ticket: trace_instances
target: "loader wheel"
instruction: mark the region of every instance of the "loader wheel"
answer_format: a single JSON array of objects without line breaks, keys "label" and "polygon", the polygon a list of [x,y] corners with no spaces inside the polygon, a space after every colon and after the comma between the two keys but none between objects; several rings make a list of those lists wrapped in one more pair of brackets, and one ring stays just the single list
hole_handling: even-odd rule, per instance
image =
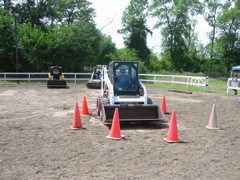
[{"label": "loader wheel", "polygon": [[98,97],[96,104],[96,113],[99,117],[100,115],[100,108],[99,99]]},{"label": "loader wheel", "polygon": [[102,111],[104,104],[109,104],[109,99],[107,97],[101,96],[97,99],[97,112],[100,117],[100,120],[103,121],[103,111],[102,113],[103,109]]},{"label": "loader wheel", "polygon": [[152,102],[151,98],[147,98],[147,104],[153,104],[153,100]]},{"label": "loader wheel", "polygon": [[102,104],[100,105],[101,107],[99,108],[99,112],[100,120],[103,121],[103,114],[102,109]]}]

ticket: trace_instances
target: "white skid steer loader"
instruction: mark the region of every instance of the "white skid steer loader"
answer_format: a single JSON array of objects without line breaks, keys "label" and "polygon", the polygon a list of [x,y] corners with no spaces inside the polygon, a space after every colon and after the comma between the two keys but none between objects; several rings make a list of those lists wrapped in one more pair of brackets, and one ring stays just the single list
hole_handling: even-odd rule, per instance
[{"label": "white skid steer loader", "polygon": [[86,86],[91,89],[101,89],[101,73],[103,65],[98,65],[93,68],[93,72],[91,76],[91,79],[87,82]]},{"label": "white skid steer loader", "polygon": [[164,120],[164,115],[160,109],[158,105],[154,105],[151,99],[147,97],[147,92],[145,86],[139,81],[138,72],[138,62],[111,62],[108,67],[104,66],[102,70],[101,85],[101,96],[97,100],[96,109],[97,107],[97,113],[100,117],[100,119],[106,123],[111,123],[114,115],[115,108],[118,108],[119,112],[119,116],[120,122],[129,121],[129,122],[140,121],[157,121]]}]

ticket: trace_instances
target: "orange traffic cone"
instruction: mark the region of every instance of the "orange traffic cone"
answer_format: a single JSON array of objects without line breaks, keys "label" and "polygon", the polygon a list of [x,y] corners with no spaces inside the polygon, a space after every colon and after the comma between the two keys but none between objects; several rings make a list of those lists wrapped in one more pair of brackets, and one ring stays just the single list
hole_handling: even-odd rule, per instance
[{"label": "orange traffic cone", "polygon": [[219,129],[217,126],[217,118],[215,104],[213,104],[213,106],[210,117],[209,122],[209,123],[206,127],[209,129]]},{"label": "orange traffic cone", "polygon": [[170,142],[181,142],[181,140],[179,140],[178,135],[177,123],[176,116],[176,112],[174,109],[172,112],[170,123],[168,132],[167,137],[168,138],[164,138],[165,141]]},{"label": "orange traffic cone", "polygon": [[72,125],[72,127],[70,128],[74,129],[78,129],[82,128],[82,123],[80,114],[79,109],[78,103],[76,102],[74,115]]},{"label": "orange traffic cone", "polygon": [[161,107],[162,112],[165,114],[169,114],[171,113],[167,112],[166,99],[166,98],[167,97],[163,96]]},{"label": "orange traffic cone", "polygon": [[85,115],[89,115],[88,106],[86,98],[86,96],[84,96],[82,104],[82,113],[80,114]]},{"label": "orange traffic cone", "polygon": [[120,132],[120,128],[119,115],[118,108],[115,109],[112,125],[111,128],[110,136],[109,134],[106,138],[117,140],[125,138],[125,137],[123,134],[122,136]]}]

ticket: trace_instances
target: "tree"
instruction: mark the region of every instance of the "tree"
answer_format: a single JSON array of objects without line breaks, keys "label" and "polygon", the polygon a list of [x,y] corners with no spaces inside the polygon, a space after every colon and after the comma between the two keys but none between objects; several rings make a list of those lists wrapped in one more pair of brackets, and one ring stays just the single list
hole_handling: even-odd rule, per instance
[{"label": "tree", "polygon": [[34,71],[40,71],[47,70],[50,64],[51,58],[52,60],[51,52],[51,48],[52,40],[49,35],[49,34],[40,29],[36,27],[32,27],[32,26],[27,24],[20,27],[19,28],[19,42],[20,46],[22,71],[29,71],[27,70]]},{"label": "tree", "polygon": [[15,71],[15,49],[14,26],[14,22],[13,17],[9,16],[7,11],[3,9],[0,9],[0,71]]},{"label": "tree", "polygon": [[[15,67],[15,49],[19,49],[19,61],[21,65],[21,71],[47,71],[50,65],[58,65],[63,66],[65,71],[78,72],[84,70],[84,66],[93,66],[97,64],[107,64],[110,60],[110,54],[114,54],[116,51],[116,47],[111,38],[101,33],[96,27],[96,25],[93,20],[95,13],[90,4],[87,0],[61,0],[57,1],[53,0],[34,0],[16,1],[13,5],[10,0],[6,0],[2,3],[0,2],[0,71],[14,71],[18,66]],[[16,28],[14,30],[14,20],[18,23],[18,42],[14,36]],[[14,19],[12,14],[19,13],[18,19]]]},{"label": "tree", "polygon": [[197,0],[153,0],[153,4],[149,7],[152,13],[152,16],[158,18],[158,22],[155,24],[155,28],[161,28],[161,33],[163,38],[162,41],[163,55],[166,60],[170,61],[173,70],[181,71],[186,70],[191,66],[191,61],[189,61],[189,58],[186,58],[189,50],[189,41],[192,35],[191,34],[194,28],[194,23],[189,14],[193,15],[202,11],[202,4]]},{"label": "tree", "polygon": [[140,61],[140,60],[137,55],[137,53],[134,49],[124,48],[120,48],[122,49],[118,49],[116,52],[116,53],[110,55],[111,60],[114,61]]},{"label": "tree", "polygon": [[19,14],[19,18],[18,20],[20,24],[29,24],[33,27],[38,27],[44,29],[45,29],[46,23],[44,20],[47,18],[48,11],[49,7],[51,7],[50,1],[46,0],[37,0],[39,1],[33,0],[26,0],[26,1],[22,3],[18,3],[14,6],[12,7],[13,13],[17,13]]},{"label": "tree", "polygon": [[145,64],[145,65],[149,65],[149,56],[151,52],[150,51],[147,46],[147,34],[152,32],[147,28],[146,24],[148,13],[147,14],[148,2],[147,0],[131,0],[129,5],[124,12],[122,19],[123,27],[119,32],[124,34],[125,35],[124,40],[125,45],[130,49],[134,49],[136,52],[138,56],[138,58],[142,60]]},{"label": "tree", "polygon": [[55,7],[57,10],[57,17],[58,21],[65,25],[71,25],[76,22],[80,19],[82,19],[88,22],[93,22],[93,18],[95,14],[93,8],[90,7],[91,3],[86,0],[61,0],[55,1],[53,0],[54,5],[55,3]]},{"label": "tree", "polygon": [[59,1],[53,0],[26,0],[26,1],[16,4],[16,6],[12,8],[14,12],[16,12],[20,14],[20,18],[19,20],[21,24],[31,24],[32,27],[36,27],[34,26],[41,27],[43,30],[49,24],[57,24],[61,23],[64,25],[71,25],[81,19],[85,20],[89,22],[93,22],[94,13],[94,9],[90,7],[91,3],[90,3],[86,0],[57,0]]},{"label": "tree", "polygon": [[219,57],[220,60],[221,58],[221,64],[227,68],[227,70],[230,70],[233,65],[239,65],[240,61],[239,56],[240,58],[240,10],[237,6],[237,3],[235,7],[233,6],[232,2],[228,2],[224,4],[223,8],[223,12],[221,16],[218,18],[219,38],[218,36],[216,47],[218,51]]},{"label": "tree", "polygon": [[11,0],[3,0],[3,3],[0,2],[0,8],[2,6],[4,10],[7,10],[5,11],[10,12],[12,5],[12,4]]},{"label": "tree", "polygon": [[217,20],[220,15],[221,15],[222,11],[222,5],[220,0],[206,0],[204,1],[206,5],[204,16],[204,17],[208,24],[212,29],[210,33],[209,32],[208,36],[210,40],[209,46],[205,47],[210,49],[209,55],[210,53],[210,64],[209,71],[210,73],[213,69],[213,65],[214,61],[216,58],[214,50],[215,40],[216,42],[217,25],[218,21]]},{"label": "tree", "polygon": [[142,73],[146,73],[148,70],[149,66],[145,66],[144,62],[141,61],[141,59],[139,59],[138,55],[136,50],[127,48],[120,48],[122,49],[118,49],[115,53],[109,55],[110,59],[113,61],[131,61],[138,62],[139,64],[139,72]]},{"label": "tree", "polygon": [[116,54],[117,50],[114,43],[113,44],[112,40],[110,36],[103,35],[102,33],[101,38],[101,39],[99,43],[100,43],[100,51],[99,58],[97,63],[100,64],[104,65],[105,63],[105,65],[109,63],[112,59],[111,60],[111,55]]}]

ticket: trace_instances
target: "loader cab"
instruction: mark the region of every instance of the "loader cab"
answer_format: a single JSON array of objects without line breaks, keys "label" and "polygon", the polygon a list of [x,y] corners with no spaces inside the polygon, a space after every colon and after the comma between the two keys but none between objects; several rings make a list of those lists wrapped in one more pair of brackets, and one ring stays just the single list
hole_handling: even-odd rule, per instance
[{"label": "loader cab", "polygon": [[93,74],[93,78],[91,79],[100,79],[102,74],[102,67],[103,66],[99,65],[95,67],[94,66]]},{"label": "loader cab", "polygon": [[109,66],[110,79],[112,83],[113,85],[114,83],[114,94],[117,95],[139,95],[139,88],[138,69],[138,63],[136,62],[111,62]]},{"label": "loader cab", "polygon": [[61,75],[62,75],[62,67],[58,66],[51,66],[50,69],[50,74],[53,78],[55,80],[59,80]]}]

